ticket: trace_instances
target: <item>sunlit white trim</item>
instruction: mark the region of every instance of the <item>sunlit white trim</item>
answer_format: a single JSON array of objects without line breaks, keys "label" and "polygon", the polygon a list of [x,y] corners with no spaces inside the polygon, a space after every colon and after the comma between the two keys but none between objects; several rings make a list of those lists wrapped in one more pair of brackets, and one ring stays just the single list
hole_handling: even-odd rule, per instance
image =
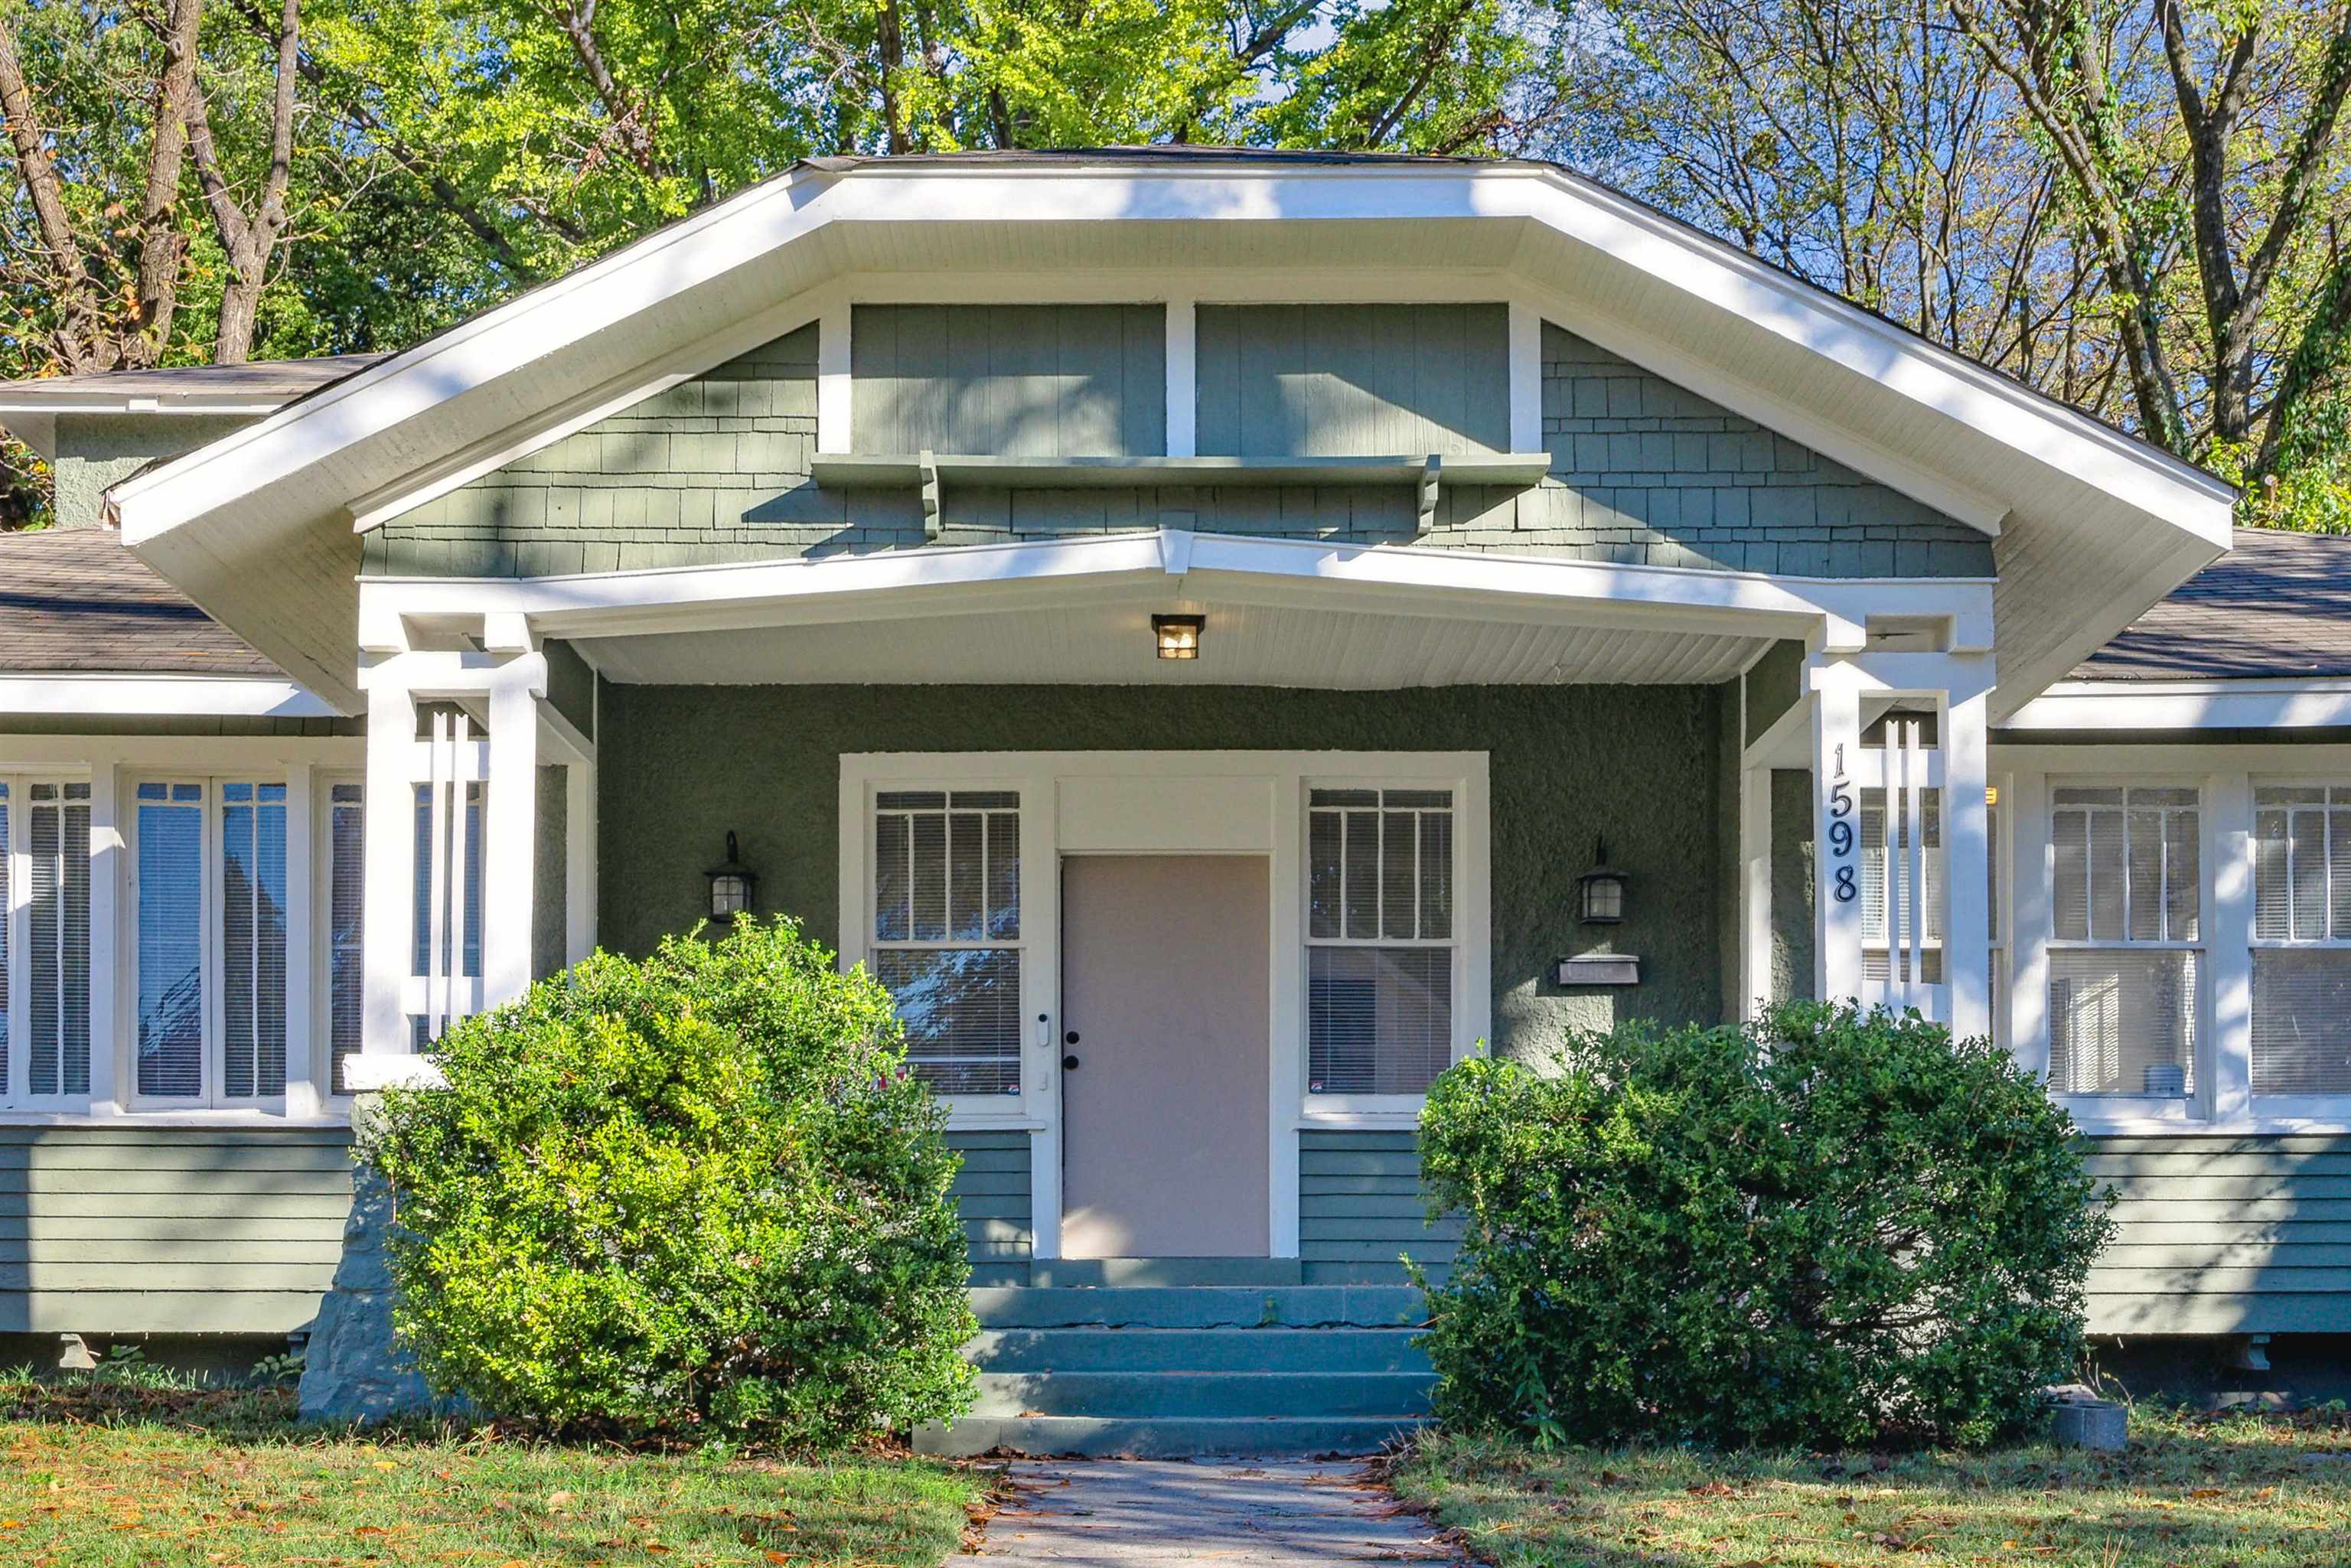
[{"label": "sunlit white trim", "polygon": [[344,1080],[353,1093],[365,1093],[391,1088],[446,1088],[446,1079],[434,1058],[421,1055],[370,1053],[361,1051],[345,1059]]},{"label": "sunlit white trim", "polygon": [[2351,681],[2339,678],[2262,679],[2162,682],[2064,682],[2052,686],[2004,720],[2001,728],[2013,732],[2148,731],[2231,729],[2289,729],[2351,727]]},{"label": "sunlit white trim", "polygon": [[68,716],[268,716],[303,718],[336,716],[336,709],[296,684],[279,678],[64,672],[46,674],[0,674],[0,714]]}]

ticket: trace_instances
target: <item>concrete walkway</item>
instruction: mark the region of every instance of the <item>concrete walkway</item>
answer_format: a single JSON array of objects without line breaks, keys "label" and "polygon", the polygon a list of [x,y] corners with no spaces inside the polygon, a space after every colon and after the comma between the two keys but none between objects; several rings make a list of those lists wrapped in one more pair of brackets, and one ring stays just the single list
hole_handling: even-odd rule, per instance
[{"label": "concrete walkway", "polygon": [[1354,1464],[1238,1460],[1219,1461],[1017,1461],[1008,1469],[1014,1495],[987,1525],[982,1559],[1009,1564],[1067,1565],[1071,1568],[1159,1568],[1165,1564],[1214,1563],[1238,1568],[1302,1568],[1309,1564],[1363,1563],[1458,1564],[1465,1559],[1437,1541],[1428,1521],[1396,1510],[1386,1492],[1364,1483]]}]

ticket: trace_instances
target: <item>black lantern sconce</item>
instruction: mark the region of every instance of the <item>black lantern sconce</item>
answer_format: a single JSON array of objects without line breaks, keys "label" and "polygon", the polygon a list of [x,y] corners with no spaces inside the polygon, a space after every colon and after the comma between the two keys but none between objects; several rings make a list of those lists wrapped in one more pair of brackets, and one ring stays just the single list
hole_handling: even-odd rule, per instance
[{"label": "black lantern sconce", "polygon": [[1205,626],[1205,617],[1197,614],[1154,614],[1151,619],[1154,631],[1156,657],[1163,660],[1196,660],[1199,656],[1200,639]]},{"label": "black lantern sconce", "polygon": [[1607,864],[1604,838],[1595,841],[1594,865],[1578,879],[1580,921],[1586,925],[1618,925],[1624,920],[1629,875]]},{"label": "black lantern sconce", "polygon": [[726,836],[726,862],[705,872],[710,883],[709,915],[714,922],[726,923],[738,915],[751,913],[757,875],[740,862],[736,832],[730,830]]}]

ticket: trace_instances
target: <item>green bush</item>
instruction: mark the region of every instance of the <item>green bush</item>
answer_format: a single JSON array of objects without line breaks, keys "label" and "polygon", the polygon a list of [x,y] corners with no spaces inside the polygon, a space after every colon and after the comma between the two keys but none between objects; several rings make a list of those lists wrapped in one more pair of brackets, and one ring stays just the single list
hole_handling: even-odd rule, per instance
[{"label": "green bush", "polygon": [[939,1102],[906,1071],[888,995],[862,971],[845,976],[790,923],[742,919],[722,942],[673,937],[643,964],[603,954],[538,985],[520,1001],[455,1025],[437,1048],[447,1087],[387,1092],[362,1153],[390,1181],[398,1207],[387,1250],[399,1294],[395,1322],[434,1388],[543,1428],[692,1433],[793,1448],[832,1444],[967,1408],[973,1376],[957,1350],[976,1327],[962,1290],[969,1274]]},{"label": "green bush", "polygon": [[2034,1417],[2037,1389],[2072,1375],[2080,1355],[2085,1272],[2111,1228],[2064,1113],[2003,1051],[1912,1018],[1801,1004],[1778,1008],[1754,1028],[1665,1029],[1636,1023],[1573,1040],[1552,1074],[1483,1058],[1456,1066],[1434,1085],[1422,1121],[1422,1162],[1433,1207],[1462,1213],[1468,1232],[1448,1284],[1430,1293],[1438,1415],[1463,1427],[1520,1428],[1540,1440],[1833,1446],[1893,1439],[1979,1445],[2018,1431]]}]

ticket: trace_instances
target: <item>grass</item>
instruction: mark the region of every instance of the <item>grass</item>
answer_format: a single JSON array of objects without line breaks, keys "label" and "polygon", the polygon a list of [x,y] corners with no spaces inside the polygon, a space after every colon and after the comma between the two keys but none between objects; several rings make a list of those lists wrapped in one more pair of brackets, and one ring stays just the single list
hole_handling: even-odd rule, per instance
[{"label": "grass", "polygon": [[67,1568],[268,1568],[410,1563],[566,1568],[747,1564],[796,1568],[932,1568],[956,1552],[988,1485],[984,1473],[885,1453],[797,1465],[531,1443],[440,1428],[368,1437],[297,1427],[289,1390],[204,1390],[160,1376],[110,1374],[41,1385],[0,1375],[0,1563]]},{"label": "grass", "polygon": [[1396,1464],[1390,1481],[1405,1502],[1429,1511],[1479,1557],[1507,1568],[1837,1568],[1854,1564],[2043,1564],[2085,1568],[2336,1568],[2351,1562],[2351,1419],[2338,1408],[2298,1416],[2195,1418],[2142,1407],[2133,1412],[2129,1451],[2111,1457],[2032,1447],[1985,1454],[1838,1458],[1815,1455],[1709,1455],[1678,1450],[1536,1453],[1512,1441],[1441,1435],[1426,1438]]}]

